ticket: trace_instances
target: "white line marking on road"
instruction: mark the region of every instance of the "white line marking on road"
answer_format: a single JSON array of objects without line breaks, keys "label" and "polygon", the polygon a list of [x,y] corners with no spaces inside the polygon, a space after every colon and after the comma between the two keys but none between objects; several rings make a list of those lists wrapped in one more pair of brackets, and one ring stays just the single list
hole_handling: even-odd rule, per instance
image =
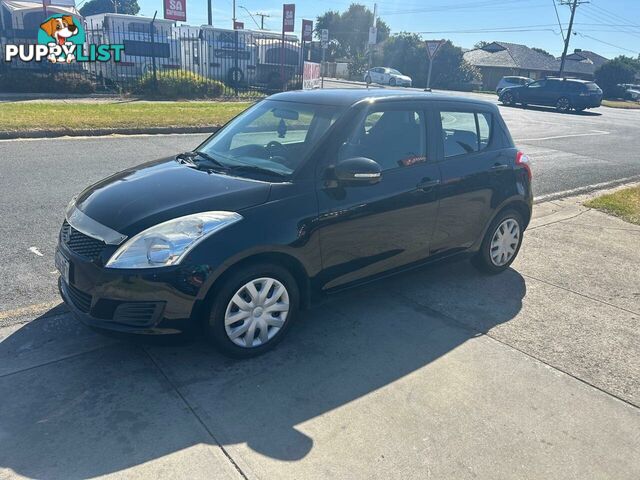
[{"label": "white line marking on road", "polygon": [[45,255],[44,254],[40,252],[38,248],[34,246],[33,246],[29,248],[30,251],[36,255],[41,257]]},{"label": "white line marking on road", "polygon": [[575,137],[592,136],[603,135],[607,135],[611,133],[607,131],[597,130],[593,130],[590,133],[574,134],[561,135],[545,137],[522,139],[516,139],[513,141],[518,142],[537,141],[548,140],[566,138]]},{"label": "white line marking on road", "polygon": [[634,175],[636,176],[627,177],[615,180],[585,186],[558,192],[538,196],[534,197],[534,202],[539,203],[551,200],[592,192],[596,190],[600,190],[610,188],[624,184],[640,181],[640,175]]}]

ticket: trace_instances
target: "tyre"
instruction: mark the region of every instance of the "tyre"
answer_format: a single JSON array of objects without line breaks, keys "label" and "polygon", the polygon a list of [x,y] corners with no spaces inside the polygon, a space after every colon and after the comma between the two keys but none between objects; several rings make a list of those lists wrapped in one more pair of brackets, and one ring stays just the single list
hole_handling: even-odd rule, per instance
[{"label": "tyre", "polygon": [[585,111],[587,109],[582,107],[580,108],[575,108],[575,110],[577,113],[581,113]]},{"label": "tyre", "polygon": [[472,259],[472,263],[476,268],[485,273],[492,274],[497,274],[507,269],[515,259],[522,243],[523,235],[523,227],[524,223],[521,214],[514,210],[507,210],[496,217],[489,227],[481,245],[480,249]]},{"label": "tyre", "polygon": [[234,68],[229,69],[227,76],[227,83],[232,86],[237,86],[241,84],[244,80],[244,72],[239,68]]},{"label": "tyre", "polygon": [[391,78],[389,81],[389,85],[392,86],[396,86],[396,80],[395,78]]},{"label": "tyre", "polygon": [[287,269],[275,264],[264,263],[240,268],[233,272],[226,278],[209,303],[206,329],[210,340],[223,354],[236,358],[247,358],[260,355],[270,350],[280,342],[297,316],[299,305],[299,290],[296,280]]},{"label": "tyre", "polygon": [[568,98],[564,97],[561,97],[556,103],[556,109],[558,112],[565,113],[569,111],[571,107],[570,103]]},{"label": "tyre", "polygon": [[504,105],[513,106],[515,103],[513,95],[511,92],[505,92],[502,96],[501,101]]},{"label": "tyre", "polygon": [[371,83],[371,79],[370,75],[367,75],[365,78],[365,83],[369,84]]}]

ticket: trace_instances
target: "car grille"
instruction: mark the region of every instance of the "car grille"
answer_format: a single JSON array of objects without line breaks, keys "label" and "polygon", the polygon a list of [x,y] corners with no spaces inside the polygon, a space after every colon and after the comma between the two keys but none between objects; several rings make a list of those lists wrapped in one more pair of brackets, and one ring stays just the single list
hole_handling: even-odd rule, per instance
[{"label": "car grille", "polygon": [[65,220],[63,223],[61,231],[61,241],[73,252],[81,256],[92,260],[96,260],[106,245],[103,241],[88,236],[75,229]]},{"label": "car grille", "polygon": [[81,291],[75,287],[67,283],[66,288],[69,298],[75,306],[79,310],[84,313],[88,313],[90,309],[92,300],[92,296]]}]

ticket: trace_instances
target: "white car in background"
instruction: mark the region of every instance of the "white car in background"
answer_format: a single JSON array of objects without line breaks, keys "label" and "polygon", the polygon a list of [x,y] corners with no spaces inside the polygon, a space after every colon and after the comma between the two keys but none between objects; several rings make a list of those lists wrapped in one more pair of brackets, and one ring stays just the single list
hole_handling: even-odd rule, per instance
[{"label": "white car in background", "polygon": [[400,72],[392,68],[384,67],[376,67],[365,72],[364,79],[366,83],[375,83],[384,85],[409,87],[412,85],[412,81],[411,77],[404,75]]},{"label": "white car in background", "polygon": [[525,85],[533,82],[534,80],[528,77],[516,76],[504,76],[499,82],[496,88],[496,93],[499,95],[503,89],[509,87]]}]

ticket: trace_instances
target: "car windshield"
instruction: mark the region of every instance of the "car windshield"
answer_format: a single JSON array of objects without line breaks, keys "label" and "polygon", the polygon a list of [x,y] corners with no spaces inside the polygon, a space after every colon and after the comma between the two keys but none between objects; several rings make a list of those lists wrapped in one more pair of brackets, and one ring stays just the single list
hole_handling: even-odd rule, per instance
[{"label": "car windshield", "polygon": [[397,70],[393,69],[389,68],[391,69],[388,69],[388,73],[392,74],[403,75]]},{"label": "car windshield", "polygon": [[585,84],[587,90],[593,91],[597,91],[599,88],[597,84],[592,82],[589,82]]},{"label": "car windshield", "polygon": [[277,176],[289,176],[300,166],[305,158],[321,137],[336,120],[343,109],[335,106],[319,105],[271,100],[265,100],[249,109],[200,146],[197,150],[201,155],[194,158],[195,163],[199,161],[213,169],[217,167],[247,174],[260,172]]}]

